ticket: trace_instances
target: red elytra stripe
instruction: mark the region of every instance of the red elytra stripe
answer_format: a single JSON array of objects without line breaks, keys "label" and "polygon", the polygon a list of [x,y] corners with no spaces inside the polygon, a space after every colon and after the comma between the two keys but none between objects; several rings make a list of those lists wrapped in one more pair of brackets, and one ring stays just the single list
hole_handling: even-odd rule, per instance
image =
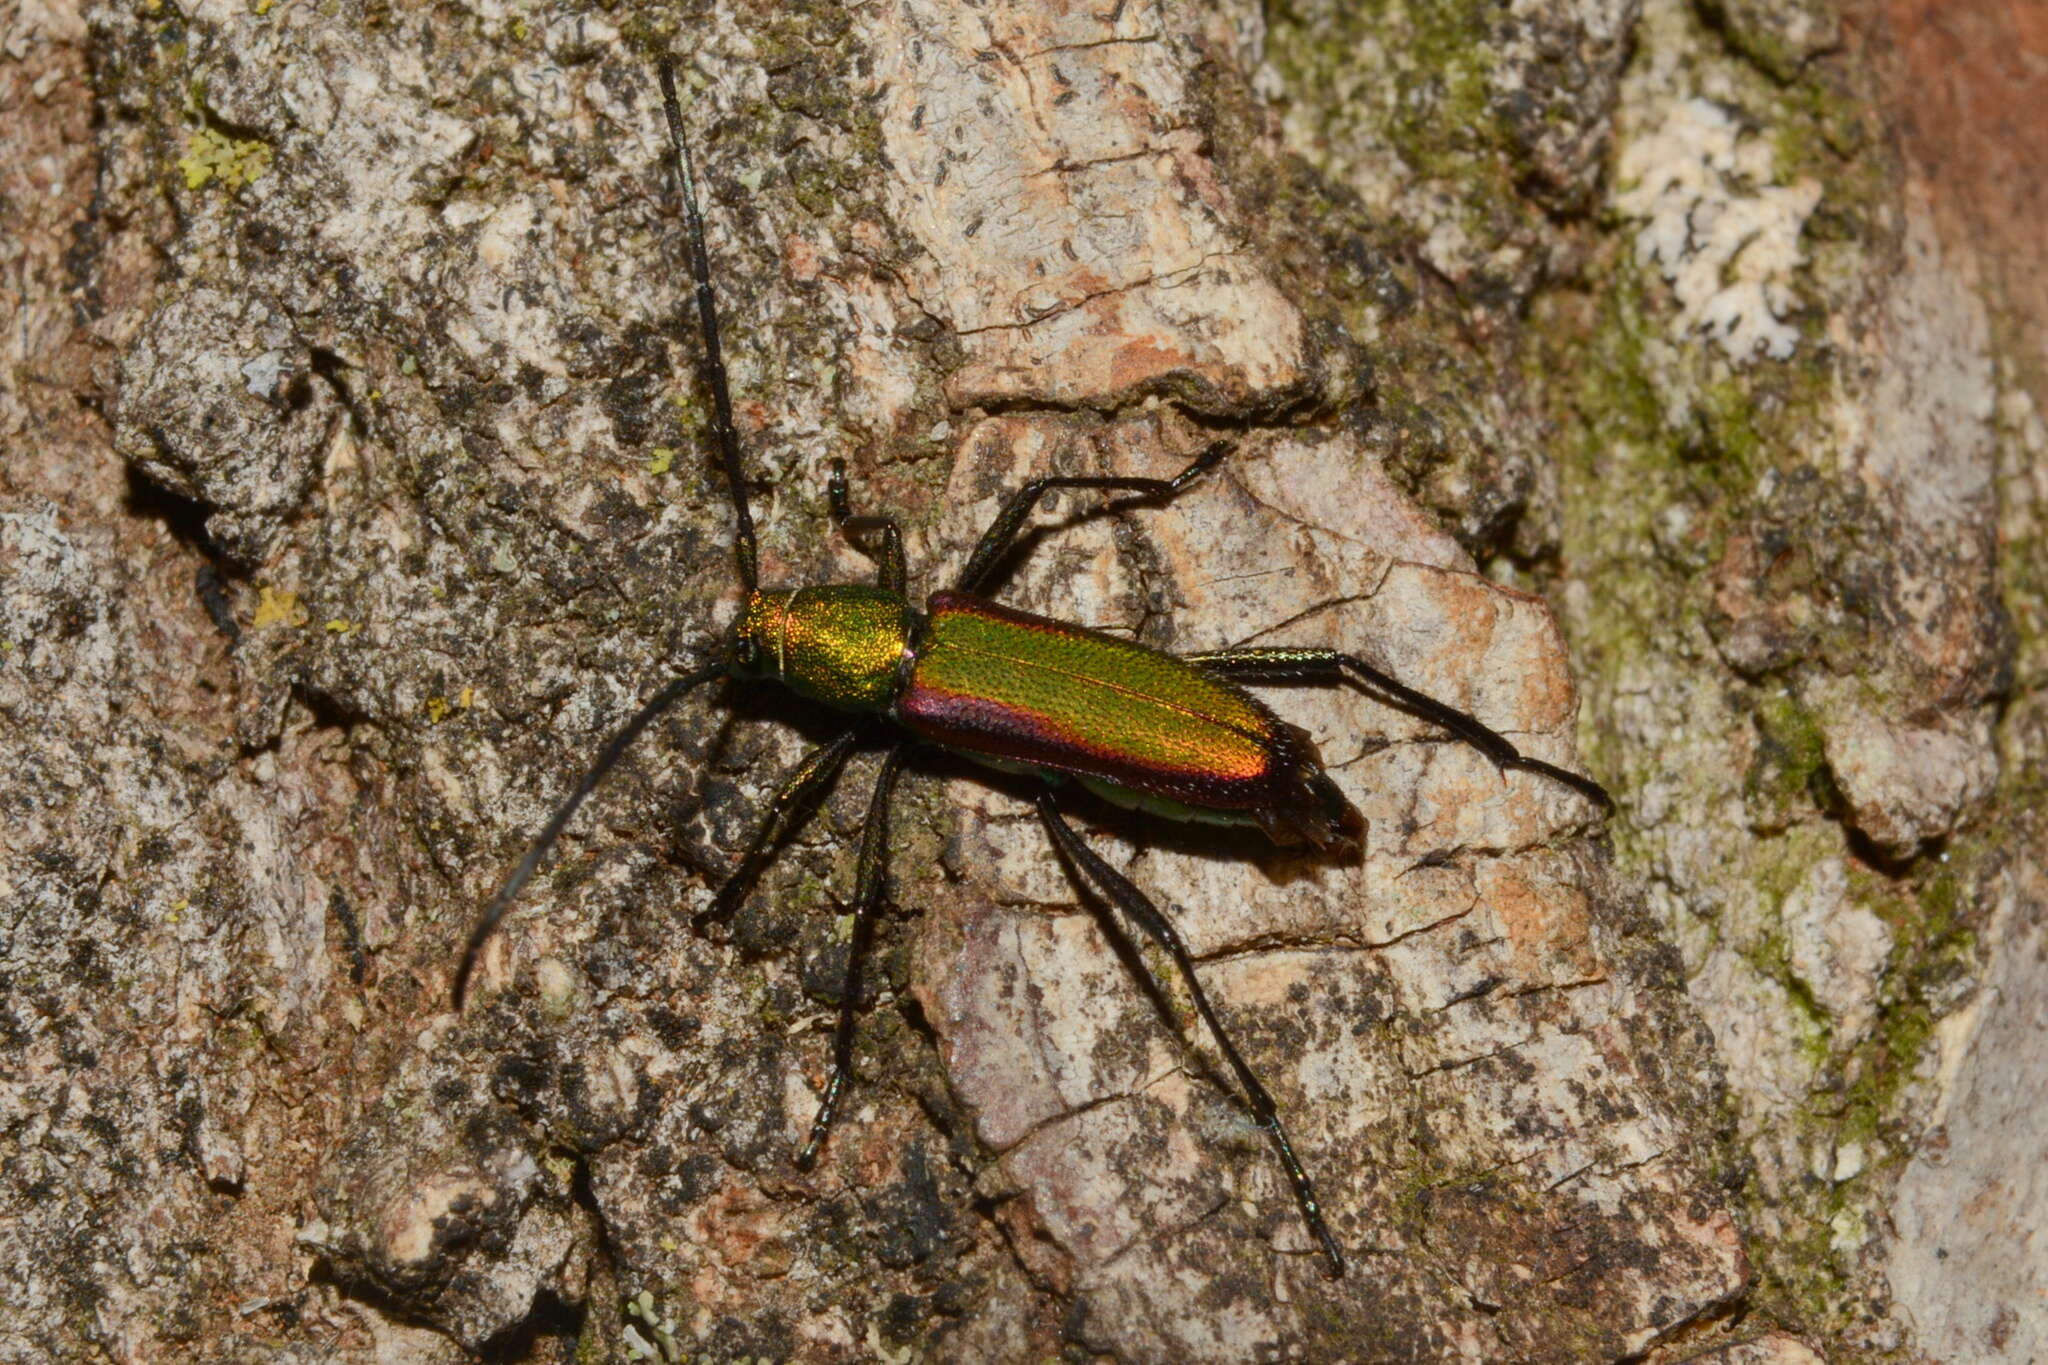
[{"label": "red elytra stripe", "polygon": [[1297,802],[1302,756],[1291,732],[1243,692],[1153,650],[1078,627],[949,593],[930,599],[928,623],[909,678],[893,707],[898,720],[921,737],[968,755],[999,759],[1095,779],[1202,808],[1249,812]]},{"label": "red elytra stripe", "polygon": [[1255,782],[1268,777],[1273,769],[1271,754],[1232,747],[1236,752],[1216,750],[1206,757],[1191,753],[1184,762],[1161,759],[1136,760],[1125,752],[1094,739],[1060,717],[937,687],[913,683],[896,702],[900,719],[929,738],[957,747],[998,756],[1043,762],[1056,755],[1073,755],[1083,772],[1105,772],[1111,768],[1220,783]]},{"label": "red elytra stripe", "polygon": [[896,700],[898,722],[924,739],[969,756],[996,758],[1072,775],[1094,777],[1134,791],[1171,798],[1196,807],[1221,810],[1256,810],[1272,804],[1279,771],[1270,756],[1254,767],[1221,772],[1213,766],[1135,762],[1113,748],[1086,739],[1056,719],[990,703],[986,699],[918,686],[914,681]]}]

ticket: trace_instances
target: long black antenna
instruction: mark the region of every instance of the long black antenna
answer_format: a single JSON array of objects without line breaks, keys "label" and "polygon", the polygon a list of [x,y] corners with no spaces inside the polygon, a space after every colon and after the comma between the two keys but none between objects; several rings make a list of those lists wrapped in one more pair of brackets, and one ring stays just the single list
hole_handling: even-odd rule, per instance
[{"label": "long black antenna", "polygon": [[712,390],[714,410],[712,424],[735,512],[735,550],[743,586],[751,593],[758,585],[756,536],[747,496],[722,349],[703,225],[697,201],[693,163],[686,143],[672,64],[664,58],[658,69],[690,242],[690,255],[700,329],[704,344],[704,367]]},{"label": "long black antenna", "polygon": [[462,1009],[473,970],[481,951],[520,892],[532,878],[580,806],[641,733],[671,705],[700,683],[725,675],[724,664],[710,664],[674,680],[657,692],[626,725],[609,739],[594,762],[556,811],[487,907],[469,939],[455,979],[454,998],[457,1009]]}]

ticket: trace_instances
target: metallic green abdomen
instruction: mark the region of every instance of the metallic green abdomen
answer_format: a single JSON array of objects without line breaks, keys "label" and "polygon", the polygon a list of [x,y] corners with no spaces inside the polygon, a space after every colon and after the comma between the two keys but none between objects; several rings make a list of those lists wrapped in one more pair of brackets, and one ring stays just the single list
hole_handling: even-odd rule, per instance
[{"label": "metallic green abdomen", "polygon": [[752,593],[735,628],[735,671],[746,676],[776,677],[799,693],[843,710],[886,711],[897,692],[917,618],[902,596],[868,585],[830,585]]}]

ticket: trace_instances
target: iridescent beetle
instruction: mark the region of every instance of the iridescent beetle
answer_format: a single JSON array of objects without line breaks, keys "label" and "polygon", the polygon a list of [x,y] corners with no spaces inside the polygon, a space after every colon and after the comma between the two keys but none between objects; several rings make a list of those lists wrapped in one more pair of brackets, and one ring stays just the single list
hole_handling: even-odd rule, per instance
[{"label": "iridescent beetle", "polygon": [[[724,653],[665,685],[604,747],[487,907],[469,941],[454,988],[460,1003],[481,948],[585,799],[651,722],[691,689],[719,678],[775,679],[804,696],[857,716],[886,716],[907,732],[882,758],[864,824],[857,866],[853,936],[825,1092],[797,1164],[808,1170],[822,1146],[849,1074],[862,966],[885,895],[888,804],[908,746],[922,741],[998,769],[1040,777],[1035,807],[1050,839],[1081,889],[1093,888],[1166,952],[1290,1179],[1303,1219],[1338,1277],[1345,1262],[1270,1097],[1220,1024],[1173,922],[1077,834],[1059,808],[1062,785],[1074,781],[1113,803],[1174,819],[1257,826],[1278,843],[1340,850],[1355,846],[1364,821],[1326,773],[1311,739],[1242,689],[1238,683],[1350,684],[1444,728],[1506,770],[1521,769],[1564,783],[1611,813],[1606,791],[1586,777],[1522,756],[1504,736],[1350,655],[1317,648],[1236,648],[1175,656],[1095,631],[1003,607],[976,594],[987,586],[1039,501],[1054,489],[1099,490],[1155,502],[1179,493],[1227,455],[1229,443],[1214,444],[1172,479],[1062,477],[1034,479],[1011,496],[976,546],[953,590],[934,593],[920,613],[908,601],[900,532],[893,518],[851,514],[843,465],[835,463],[827,492],[833,521],[878,567],[877,582],[763,590],[757,582],[757,548],[732,412],[700,211],[671,67],[663,62],[660,77],[689,245],[714,435],[734,511],[736,559],[747,594]],[[827,791],[855,746],[860,729],[851,723],[841,735],[807,755],[784,780],[698,925],[736,909],[780,842]]]}]

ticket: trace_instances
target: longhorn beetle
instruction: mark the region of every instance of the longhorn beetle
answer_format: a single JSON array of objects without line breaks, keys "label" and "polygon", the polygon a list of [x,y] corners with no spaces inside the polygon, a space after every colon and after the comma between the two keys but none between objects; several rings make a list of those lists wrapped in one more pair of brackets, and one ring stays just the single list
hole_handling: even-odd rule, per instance
[{"label": "longhorn beetle", "polygon": [[[696,687],[717,679],[770,679],[852,716],[885,716],[906,731],[885,750],[865,817],[857,863],[852,941],[824,1096],[796,1165],[809,1170],[824,1141],[849,1077],[861,969],[885,898],[890,796],[911,743],[935,745],[996,769],[1041,777],[1035,810],[1077,889],[1094,889],[1167,954],[1286,1172],[1304,1220],[1337,1278],[1345,1261],[1269,1096],[1220,1023],[1173,922],[1079,836],[1062,812],[1061,791],[1071,780],[1113,803],[1177,820],[1257,826],[1277,843],[1338,851],[1357,847],[1364,821],[1326,773],[1311,739],[1240,687],[1241,683],[1349,684],[1449,731],[1505,771],[1517,768],[1565,784],[1611,813],[1612,801],[1595,781],[1521,754],[1499,733],[1351,655],[1319,648],[1231,648],[1176,656],[1078,626],[1007,608],[981,596],[1038,503],[1053,490],[1102,490],[1138,503],[1169,500],[1220,463],[1231,444],[1215,442],[1173,478],[1043,477],[1012,493],[978,543],[953,588],[929,596],[921,613],[908,602],[900,530],[892,517],[852,514],[843,463],[834,461],[827,492],[834,525],[877,564],[877,582],[776,589],[758,585],[756,541],[726,375],[695,178],[670,63],[658,69],[688,244],[713,434],[733,510],[737,568],[747,595],[723,651],[665,685],[607,742],[484,911],[469,940],[454,985],[459,1006],[481,949],[586,798],[637,737],[666,709]],[[861,732],[858,721],[801,760],[783,781],[697,927],[737,908],[779,844],[834,783]]]}]

